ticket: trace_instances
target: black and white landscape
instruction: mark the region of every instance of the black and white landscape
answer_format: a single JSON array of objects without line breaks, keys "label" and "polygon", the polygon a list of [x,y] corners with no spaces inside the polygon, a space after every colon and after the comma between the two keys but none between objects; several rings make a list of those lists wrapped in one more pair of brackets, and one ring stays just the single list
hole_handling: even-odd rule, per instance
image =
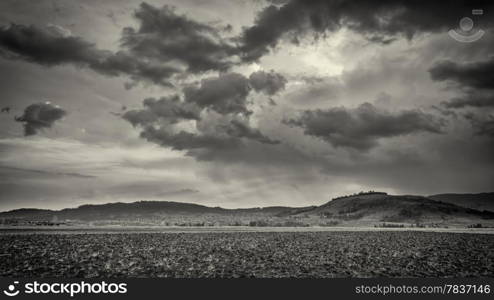
[{"label": "black and white landscape", "polygon": [[164,201],[142,201],[130,203],[112,203],[97,205],[83,205],[76,208],[68,208],[60,210],[32,209],[24,208],[0,213],[0,222],[5,225],[26,227],[33,226],[71,227],[118,226],[151,226],[208,227],[231,226],[268,227],[333,227],[337,226],[352,227],[366,226],[370,227],[419,228],[468,228],[494,227],[494,193],[472,194],[449,194],[433,195],[428,197],[407,195],[401,196],[388,195],[382,192],[367,192],[336,198],[320,206],[292,207],[279,206],[236,209],[227,209],[219,207],[209,207],[196,204]]},{"label": "black and white landscape", "polygon": [[0,276],[6,277],[314,277],[494,277],[494,26],[493,1],[337,0],[102,0],[3,0],[0,5]]}]

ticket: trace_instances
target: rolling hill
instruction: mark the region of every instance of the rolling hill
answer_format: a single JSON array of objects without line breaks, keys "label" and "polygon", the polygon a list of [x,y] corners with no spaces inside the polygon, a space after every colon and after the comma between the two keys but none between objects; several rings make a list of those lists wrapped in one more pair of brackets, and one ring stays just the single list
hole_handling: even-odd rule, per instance
[{"label": "rolling hill", "polygon": [[277,206],[261,208],[229,209],[218,207],[210,207],[197,204],[162,201],[141,201],[130,203],[112,203],[97,205],[83,205],[76,208],[69,208],[58,210],[28,209],[24,208],[0,213],[0,220],[4,223],[63,222],[67,223],[80,222],[97,222],[101,224],[137,225],[175,225],[186,226],[193,225],[198,226],[231,225],[276,226],[339,225],[345,226],[374,225],[384,222],[413,224],[417,223],[426,224],[440,224],[445,225],[485,223],[490,226],[494,224],[494,212],[488,210],[492,193],[480,196],[449,194],[436,195],[429,197],[406,195],[388,195],[384,193],[374,192],[336,198],[320,206],[298,207],[289,207]]},{"label": "rolling hill", "polygon": [[479,210],[486,210],[494,212],[494,193],[480,193],[476,194],[441,194],[428,196],[428,198],[438,201],[454,204],[460,206],[474,209]]},{"label": "rolling hill", "polygon": [[401,223],[446,223],[451,224],[458,223],[479,222],[494,219],[494,212],[477,210],[449,203],[437,201],[426,197],[405,195],[401,196],[381,194],[371,194],[367,195],[356,195],[332,200],[325,204],[310,210],[298,213],[307,216],[320,216],[325,218],[339,220],[345,223],[355,224],[360,223],[392,222]]},{"label": "rolling hill", "polygon": [[76,208],[68,208],[60,210],[49,210],[26,208],[18,209],[0,213],[0,220],[17,220],[47,222],[58,222],[66,220],[89,222],[99,221],[112,222],[117,221],[124,224],[133,223],[146,223],[159,224],[166,223],[170,225],[177,224],[197,224],[203,222],[224,224],[233,224],[242,221],[247,222],[251,220],[259,220],[273,218],[278,218],[277,215],[288,215],[300,209],[310,209],[314,207],[302,208],[297,208],[277,206],[260,208],[228,209],[217,207],[210,207],[197,204],[163,201],[139,201],[131,203],[112,203],[97,205],[82,205]]}]

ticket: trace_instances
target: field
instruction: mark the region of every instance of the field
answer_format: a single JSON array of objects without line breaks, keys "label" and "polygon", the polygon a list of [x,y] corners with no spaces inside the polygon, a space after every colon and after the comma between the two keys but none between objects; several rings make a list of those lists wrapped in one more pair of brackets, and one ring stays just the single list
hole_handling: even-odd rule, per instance
[{"label": "field", "polygon": [[218,277],[234,278],[241,277],[277,278],[282,277],[317,278],[336,277],[494,277],[494,234],[484,234],[405,231],[335,231],[331,232],[206,232],[142,233],[40,234],[0,234],[0,277],[160,277],[187,278]]}]

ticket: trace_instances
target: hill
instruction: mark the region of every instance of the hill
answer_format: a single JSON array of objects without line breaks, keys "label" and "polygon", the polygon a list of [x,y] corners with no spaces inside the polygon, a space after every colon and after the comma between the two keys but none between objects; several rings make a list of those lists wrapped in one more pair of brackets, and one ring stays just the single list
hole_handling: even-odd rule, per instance
[{"label": "hill", "polygon": [[55,212],[56,211],[50,210],[41,209],[33,208],[20,208],[22,209],[17,209],[0,213],[0,217],[3,218],[15,218],[36,219],[42,219],[51,218]]},{"label": "hill", "polygon": [[[298,207],[290,207],[276,206],[261,208],[229,209],[218,207],[210,207],[197,204],[162,201],[141,201],[130,203],[112,203],[97,205],[83,205],[76,208],[68,208],[60,210],[20,209],[0,213],[0,221],[5,224],[57,225],[61,223],[70,224],[123,225],[208,226],[239,225],[260,226],[309,226],[313,225],[332,226],[336,225],[349,226],[371,226],[385,222],[407,224],[471,225],[480,223],[494,226],[494,212],[483,209],[488,200],[475,202],[484,204],[481,210],[461,205],[468,197],[455,197],[439,195],[428,197],[405,195],[400,196],[377,192],[369,192],[336,198],[320,206]],[[457,199],[458,204],[448,202]]]},{"label": "hill", "polygon": [[449,203],[442,202],[420,196],[413,196],[407,195],[401,196],[389,195],[381,193],[371,193],[337,198],[325,204],[310,210],[298,213],[307,217],[316,216],[341,222],[351,224],[358,224],[367,225],[379,222],[414,223],[432,223],[447,224],[479,222],[494,219],[494,212],[482,211],[464,207]]},{"label": "hill", "polygon": [[0,219],[10,224],[15,223],[32,223],[36,224],[40,222],[44,225],[48,222],[58,223],[63,222],[96,222],[106,224],[133,225],[207,225],[248,225],[250,221],[258,222],[269,219],[281,221],[282,217],[304,208],[298,208],[278,206],[237,209],[227,209],[219,207],[210,207],[198,204],[162,201],[140,201],[131,203],[112,203],[96,205],[82,205],[78,207],[59,210],[25,209],[19,209],[0,213]]},{"label": "hill", "polygon": [[460,206],[474,209],[479,210],[486,210],[494,212],[494,193],[480,193],[476,194],[440,194],[428,196],[428,198],[438,201],[454,204]]}]

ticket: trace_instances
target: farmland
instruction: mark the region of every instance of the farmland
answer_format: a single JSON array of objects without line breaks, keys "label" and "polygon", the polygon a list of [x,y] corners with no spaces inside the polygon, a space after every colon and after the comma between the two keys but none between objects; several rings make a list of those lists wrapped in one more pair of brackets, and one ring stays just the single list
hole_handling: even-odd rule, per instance
[{"label": "farmland", "polygon": [[494,277],[494,234],[477,234],[403,231],[399,232],[385,231],[360,232],[334,231],[330,232],[228,232],[124,233],[58,234],[12,234],[0,235],[0,276],[7,277],[158,277],[187,278],[218,277],[228,278],[249,277],[271,278],[286,277],[314,278],[345,277]]}]

